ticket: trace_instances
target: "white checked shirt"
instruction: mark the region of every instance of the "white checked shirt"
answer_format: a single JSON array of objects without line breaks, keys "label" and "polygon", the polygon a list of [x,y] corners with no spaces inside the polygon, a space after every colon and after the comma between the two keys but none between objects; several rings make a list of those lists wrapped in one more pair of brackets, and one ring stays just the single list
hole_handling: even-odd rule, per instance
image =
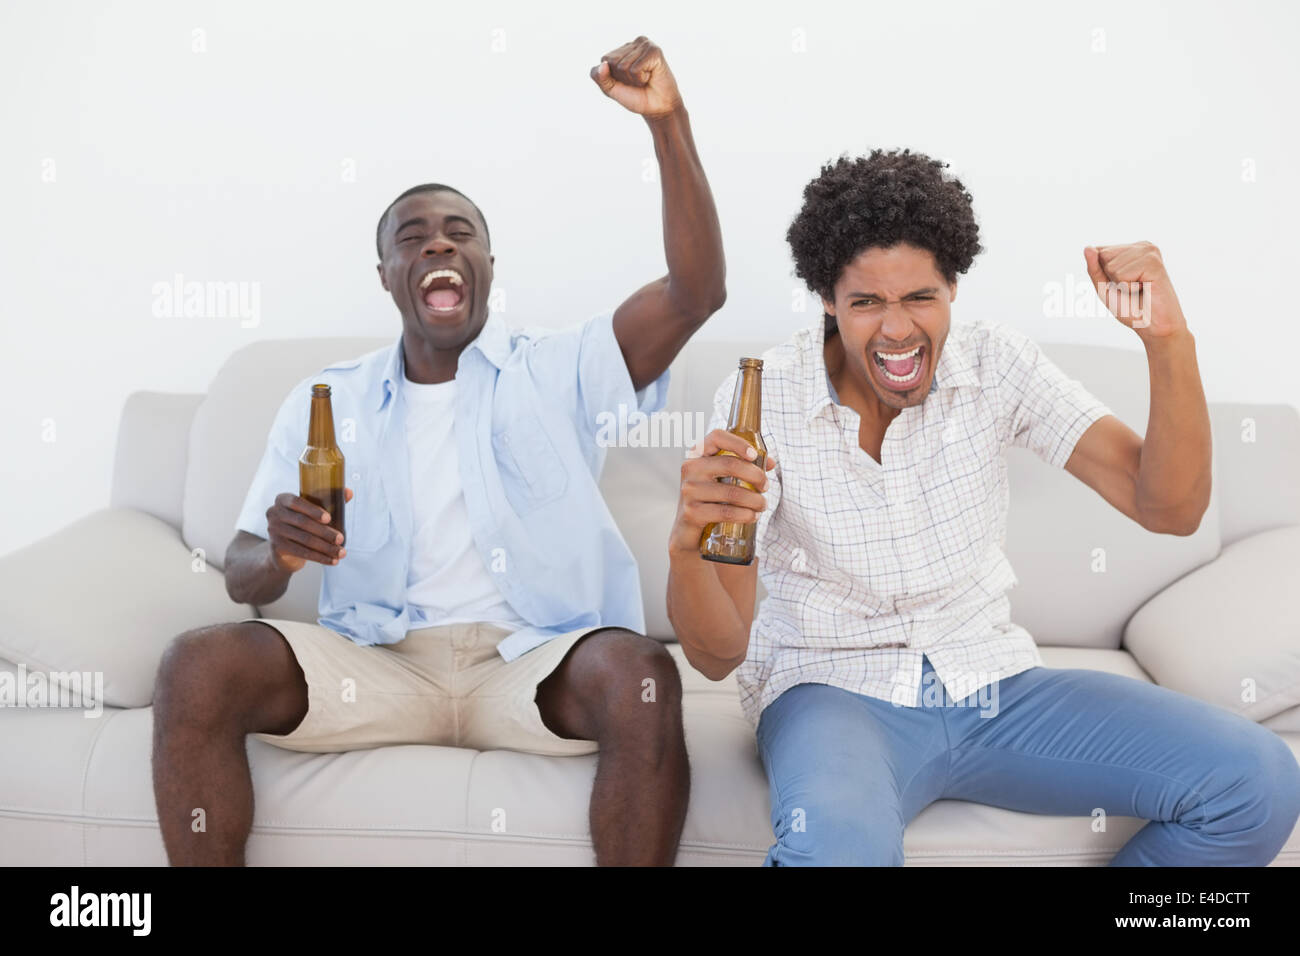
[{"label": "white checked shirt", "polygon": [[[823,357],[823,329],[821,321],[763,355],[762,436],[778,465],[769,476],[767,507],[758,522],[758,569],[768,594],[756,614],[745,661],[737,672],[743,710],[755,726],[764,708],[788,688],[801,683],[823,683],[907,706],[918,706],[923,654],[928,657],[949,697],[958,702],[986,685],[1043,663],[1035,642],[1023,628],[1010,622],[1007,590],[1018,582],[1003,552],[1009,491],[1003,448],[1025,446],[1054,467],[1063,467],[1084,430],[1111,410],[1056,367],[1026,335],[1002,323],[953,324],[942,348],[930,392],[921,404],[903,409],[886,428],[879,464],[858,445],[859,414],[833,399]],[[710,429],[725,427],[735,383],[735,372],[717,390]]]}]

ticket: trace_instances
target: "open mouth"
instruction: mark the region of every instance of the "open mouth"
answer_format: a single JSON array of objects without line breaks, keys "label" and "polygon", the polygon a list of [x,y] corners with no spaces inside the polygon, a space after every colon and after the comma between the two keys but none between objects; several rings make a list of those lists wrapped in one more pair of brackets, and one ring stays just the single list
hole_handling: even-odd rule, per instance
[{"label": "open mouth", "polygon": [[424,304],[432,311],[438,313],[448,313],[456,311],[465,300],[467,292],[463,278],[458,271],[450,269],[438,269],[425,274],[420,282],[419,287]]},{"label": "open mouth", "polygon": [[887,387],[899,391],[905,391],[919,384],[925,373],[928,352],[924,345],[918,345],[908,350],[896,351],[872,350],[871,355],[880,378]]}]

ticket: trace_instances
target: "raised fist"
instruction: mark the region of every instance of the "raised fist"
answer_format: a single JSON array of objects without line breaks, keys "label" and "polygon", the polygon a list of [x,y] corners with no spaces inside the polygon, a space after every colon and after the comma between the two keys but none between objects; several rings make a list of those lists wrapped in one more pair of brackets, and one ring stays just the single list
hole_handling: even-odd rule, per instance
[{"label": "raised fist", "polygon": [[1084,251],[1088,272],[1098,294],[1109,310],[1118,320],[1134,329],[1144,339],[1165,337],[1186,328],[1186,322],[1158,248],[1149,242],[1118,245],[1088,246]]},{"label": "raised fist", "polygon": [[682,103],[675,79],[668,66],[659,47],[641,35],[601,57],[601,62],[590,71],[591,77],[605,94],[629,110],[650,119],[670,114],[681,107]]}]

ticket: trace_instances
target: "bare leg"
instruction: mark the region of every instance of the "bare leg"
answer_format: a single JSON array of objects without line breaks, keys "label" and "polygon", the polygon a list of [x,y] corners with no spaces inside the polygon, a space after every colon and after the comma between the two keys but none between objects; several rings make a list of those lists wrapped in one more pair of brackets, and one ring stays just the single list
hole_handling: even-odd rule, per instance
[{"label": "bare leg", "polygon": [[217,625],[186,632],[171,641],[161,662],[155,687],[152,773],[158,816],[169,861],[173,865],[242,865],[253,818],[253,790],[244,737],[250,733],[290,733],[307,714],[308,698],[305,679],[287,642],[273,627],[255,622]]},{"label": "bare leg", "polygon": [[589,634],[574,646],[554,672],[538,686],[537,701],[544,723],[561,737],[595,740],[600,744],[598,767],[590,804],[590,826],[598,865],[671,865],[675,858],[689,800],[690,776],[682,723],[680,676],[675,662],[661,643],[629,631],[613,628]]}]

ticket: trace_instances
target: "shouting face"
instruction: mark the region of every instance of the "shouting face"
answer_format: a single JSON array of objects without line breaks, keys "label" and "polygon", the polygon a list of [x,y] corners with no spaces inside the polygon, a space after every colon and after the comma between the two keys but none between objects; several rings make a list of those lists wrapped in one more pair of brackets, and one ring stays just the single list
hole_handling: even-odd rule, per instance
[{"label": "shouting face", "polygon": [[420,192],[401,199],[388,212],[380,231],[381,262],[377,266],[381,282],[399,309],[406,333],[440,350],[458,350],[477,336],[487,318],[494,259],[489,250],[486,226],[473,204],[456,192]]},{"label": "shouting face", "polygon": [[835,318],[844,355],[841,373],[862,396],[874,395],[886,413],[922,403],[928,393],[937,360],[949,330],[950,304],[955,298],[956,286],[942,276],[931,253],[903,242],[892,246],[867,248],[847,264],[835,284],[833,301],[823,299],[823,309]]}]

